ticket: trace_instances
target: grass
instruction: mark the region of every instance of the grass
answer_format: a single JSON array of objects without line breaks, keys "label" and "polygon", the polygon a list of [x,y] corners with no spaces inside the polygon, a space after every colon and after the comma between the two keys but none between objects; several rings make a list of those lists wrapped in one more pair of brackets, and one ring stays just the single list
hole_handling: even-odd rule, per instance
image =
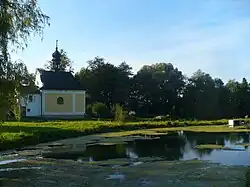
[{"label": "grass", "polygon": [[0,150],[15,148],[58,140],[62,139],[98,133],[114,132],[118,132],[115,136],[124,135],[131,135],[140,132],[140,134],[150,134],[150,131],[145,131],[145,129],[151,129],[155,128],[154,133],[156,132],[160,134],[163,134],[169,131],[174,131],[181,130],[185,131],[208,132],[250,132],[250,130],[242,127],[232,128],[227,127],[225,124],[227,124],[227,120],[223,119],[224,120],[206,121],[150,121],[128,122],[122,125],[117,122],[107,121],[60,121],[38,122],[6,122],[0,125]]}]

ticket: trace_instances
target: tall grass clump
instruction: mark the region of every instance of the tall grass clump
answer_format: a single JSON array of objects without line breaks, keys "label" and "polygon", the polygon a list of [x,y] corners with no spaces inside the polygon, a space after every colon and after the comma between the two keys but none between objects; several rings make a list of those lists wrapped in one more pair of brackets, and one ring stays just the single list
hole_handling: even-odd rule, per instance
[{"label": "tall grass clump", "polygon": [[115,122],[116,121],[120,123],[120,124],[124,124],[126,120],[127,113],[124,109],[120,104],[115,104],[115,107],[114,105],[112,110],[114,115]]}]

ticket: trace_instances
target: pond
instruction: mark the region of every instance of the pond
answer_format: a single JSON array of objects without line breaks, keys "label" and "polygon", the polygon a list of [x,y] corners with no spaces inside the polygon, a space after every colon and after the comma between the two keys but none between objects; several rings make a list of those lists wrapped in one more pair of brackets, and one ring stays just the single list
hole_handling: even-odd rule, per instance
[{"label": "pond", "polygon": [[[128,141],[111,143],[106,140],[106,143],[101,143],[101,140],[93,142],[76,151],[71,151],[68,147],[66,151],[61,151],[64,149],[60,147],[54,150],[43,154],[43,157],[47,158],[66,159],[89,161],[101,161],[111,159],[124,158],[135,159],[145,157],[159,157],[166,161],[186,160],[195,159],[204,160],[227,165],[241,165],[250,166],[250,133],[208,133],[186,132],[172,132],[167,134],[160,133],[146,136],[146,138],[142,136],[141,138],[138,136],[132,140]],[[76,146],[80,147],[81,141],[79,141]],[[105,138],[109,140],[113,138]],[[202,146],[200,148],[196,145]]]},{"label": "pond", "polygon": [[41,187],[39,186],[47,187],[58,186],[62,187],[77,186],[95,187],[100,186],[106,187],[115,186],[127,187],[138,186],[159,187],[163,186],[170,187],[174,186],[183,187],[195,186],[200,187],[205,187],[218,186],[223,187],[234,186],[245,187],[250,186],[250,150],[249,145],[250,133],[208,133],[186,132],[167,132],[156,130],[143,130],[143,132],[138,133],[134,131],[130,133],[125,132],[100,134],[93,135],[47,143],[29,147],[13,151],[8,151],[0,154],[0,187],[7,187],[13,186],[17,187],[30,186]]}]

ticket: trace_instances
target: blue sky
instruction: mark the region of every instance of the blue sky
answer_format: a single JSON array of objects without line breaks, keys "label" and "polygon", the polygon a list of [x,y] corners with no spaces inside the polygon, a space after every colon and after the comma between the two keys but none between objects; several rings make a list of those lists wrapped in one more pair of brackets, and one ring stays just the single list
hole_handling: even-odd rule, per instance
[{"label": "blue sky", "polygon": [[92,59],[96,56],[103,57],[113,64],[117,65],[124,60],[133,67],[134,71],[139,70],[143,65],[147,65],[159,62],[170,62],[189,76],[199,68],[215,77],[219,77],[226,81],[230,78],[240,80],[243,76],[250,80],[250,0],[39,0],[39,4],[43,11],[51,17],[51,26],[45,29],[43,42],[39,37],[31,38],[28,48],[13,55],[13,59],[22,59],[31,71],[43,66],[46,61],[51,59],[51,55],[55,48],[55,40],[59,39],[59,48],[63,48],[74,62],[74,69],[78,70],[82,67],[86,67],[86,61]]}]

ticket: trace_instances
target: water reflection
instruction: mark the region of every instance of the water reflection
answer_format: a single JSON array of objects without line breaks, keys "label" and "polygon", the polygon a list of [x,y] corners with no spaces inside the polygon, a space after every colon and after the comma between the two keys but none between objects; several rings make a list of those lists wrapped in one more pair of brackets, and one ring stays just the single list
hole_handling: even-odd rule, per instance
[{"label": "water reflection", "polygon": [[[138,139],[128,143],[129,144],[105,145],[93,145],[87,146],[86,150],[79,152],[73,152],[75,153],[68,152],[67,154],[53,153],[48,154],[44,157],[79,159],[80,157],[81,159],[92,160],[96,161],[103,160],[119,158],[129,158],[134,159],[140,157],[162,157],[167,160],[181,160],[192,159],[197,158],[203,160],[211,160],[209,161],[230,165],[250,165],[250,148],[246,146],[236,145],[242,143],[250,143],[250,137],[249,133],[208,133],[186,132],[178,133],[180,132],[175,132],[164,136],[160,136],[160,139]],[[225,146],[234,150],[224,150],[202,149],[195,149],[194,147],[201,144],[215,144]],[[245,151],[237,151],[233,149],[239,149]]]},{"label": "water reflection", "polygon": [[185,145],[185,139],[177,133],[172,133],[169,135],[165,136],[161,136],[161,138],[160,139],[156,139],[150,140],[149,139],[145,140],[137,140],[131,145],[127,145],[130,146],[131,150],[139,156],[137,157],[163,157],[168,160],[178,160],[183,156]]}]

